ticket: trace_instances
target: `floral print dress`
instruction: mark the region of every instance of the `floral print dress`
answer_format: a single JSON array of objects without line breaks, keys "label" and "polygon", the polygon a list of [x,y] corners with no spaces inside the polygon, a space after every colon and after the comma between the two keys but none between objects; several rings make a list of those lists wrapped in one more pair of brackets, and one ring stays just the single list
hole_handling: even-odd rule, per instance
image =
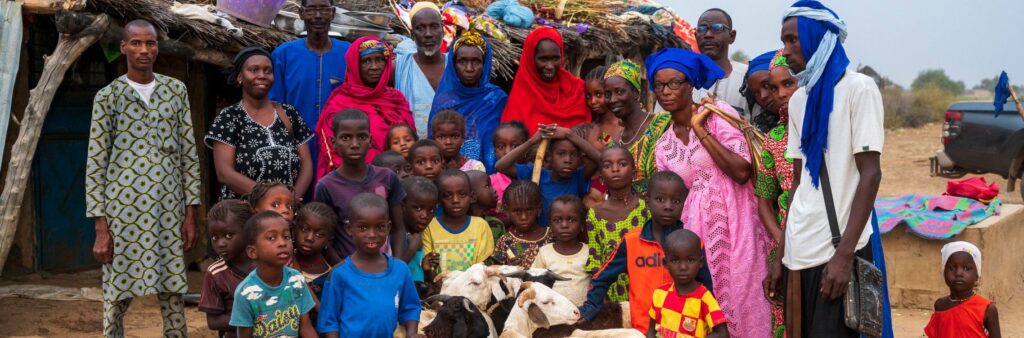
[{"label": "floral print dress", "polygon": [[[770,130],[763,144],[763,149],[761,154],[762,164],[757,170],[757,176],[755,184],[755,193],[757,197],[774,200],[776,204],[778,217],[777,222],[784,230],[790,199],[790,192],[793,182],[793,159],[786,154],[788,135],[787,126],[788,114],[780,112],[780,119],[777,125]],[[782,307],[772,306],[772,319],[773,337],[778,338],[784,337],[784,319]],[[778,243],[771,238],[769,248],[769,262],[776,260],[778,253]]]},{"label": "floral print dress", "polygon": [[[254,120],[238,102],[224,109],[216,116],[205,137],[205,142],[208,147],[213,148],[213,142],[221,142],[235,149],[235,170],[253,180],[259,182],[268,181],[285,183],[293,187],[300,171],[300,161],[298,153],[298,146],[307,142],[312,138],[313,134],[294,108],[289,105],[275,105],[275,117],[270,126],[263,126]],[[240,198],[241,194],[230,190],[227,186],[222,186],[220,199]],[[281,121],[282,113],[276,109],[284,109],[284,115],[288,117],[290,128]]]}]

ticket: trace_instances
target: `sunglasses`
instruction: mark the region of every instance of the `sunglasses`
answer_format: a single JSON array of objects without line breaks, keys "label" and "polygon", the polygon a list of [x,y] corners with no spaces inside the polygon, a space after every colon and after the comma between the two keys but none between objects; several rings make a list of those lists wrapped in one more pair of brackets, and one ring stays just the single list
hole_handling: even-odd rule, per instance
[{"label": "sunglasses", "polygon": [[699,34],[703,34],[709,31],[709,30],[713,33],[721,33],[729,30],[732,28],[727,25],[719,23],[713,24],[700,24],[695,31]]}]

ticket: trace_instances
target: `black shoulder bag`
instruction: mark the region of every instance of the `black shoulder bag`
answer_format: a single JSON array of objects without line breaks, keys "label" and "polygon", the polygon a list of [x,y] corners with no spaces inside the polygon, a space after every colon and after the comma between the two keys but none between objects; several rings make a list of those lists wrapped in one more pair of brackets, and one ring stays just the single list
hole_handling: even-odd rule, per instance
[{"label": "black shoulder bag", "polygon": [[[855,255],[851,270],[851,276],[847,291],[844,297],[844,306],[845,322],[848,327],[867,337],[881,337],[883,328],[882,313],[883,300],[882,295],[883,281],[881,272],[873,263]],[[820,177],[828,219],[832,235],[831,242],[834,248],[838,248],[841,238],[835,206],[826,165],[826,160],[823,153]]]}]

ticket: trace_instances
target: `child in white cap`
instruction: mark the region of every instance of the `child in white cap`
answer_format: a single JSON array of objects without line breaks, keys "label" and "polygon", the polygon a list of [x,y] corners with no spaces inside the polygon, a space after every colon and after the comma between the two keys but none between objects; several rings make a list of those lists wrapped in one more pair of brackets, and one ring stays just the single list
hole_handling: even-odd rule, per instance
[{"label": "child in white cap", "polygon": [[944,280],[950,291],[950,295],[937,300],[934,305],[935,311],[925,329],[926,335],[931,338],[946,337],[970,338],[977,337],[990,337],[997,338],[1001,336],[996,305],[989,300],[975,293],[982,266],[981,252],[975,245],[962,241],[947,243],[941,251]]}]

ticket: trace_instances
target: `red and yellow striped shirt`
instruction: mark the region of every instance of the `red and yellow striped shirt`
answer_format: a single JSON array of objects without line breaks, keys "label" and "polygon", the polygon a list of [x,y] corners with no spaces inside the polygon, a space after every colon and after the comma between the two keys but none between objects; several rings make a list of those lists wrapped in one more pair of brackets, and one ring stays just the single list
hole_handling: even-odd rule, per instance
[{"label": "red and yellow striped shirt", "polygon": [[648,314],[655,321],[659,336],[667,338],[698,338],[705,337],[716,326],[726,323],[726,319],[716,299],[703,285],[699,285],[693,292],[681,296],[676,290],[673,282],[654,290],[652,304]]}]

